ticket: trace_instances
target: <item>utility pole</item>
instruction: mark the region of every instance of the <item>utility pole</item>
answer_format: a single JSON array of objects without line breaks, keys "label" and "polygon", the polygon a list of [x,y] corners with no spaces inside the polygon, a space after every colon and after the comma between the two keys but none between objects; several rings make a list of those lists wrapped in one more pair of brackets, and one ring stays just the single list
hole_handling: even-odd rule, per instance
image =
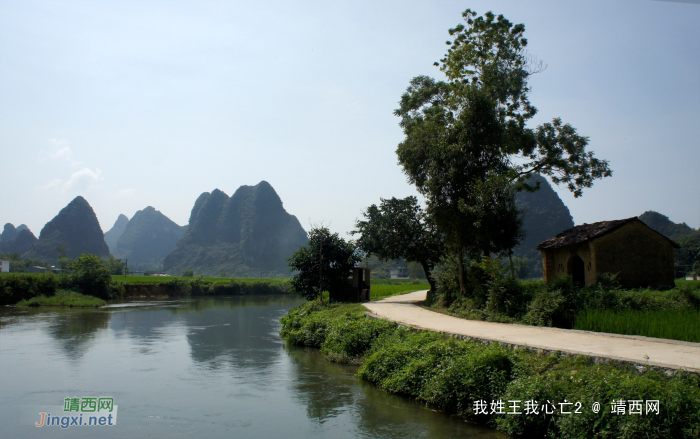
[{"label": "utility pole", "polygon": [[323,256],[322,252],[322,248],[323,240],[325,237],[323,234],[319,245],[319,254],[320,258],[319,271],[319,296],[321,300],[322,302],[323,300],[322,277]]}]

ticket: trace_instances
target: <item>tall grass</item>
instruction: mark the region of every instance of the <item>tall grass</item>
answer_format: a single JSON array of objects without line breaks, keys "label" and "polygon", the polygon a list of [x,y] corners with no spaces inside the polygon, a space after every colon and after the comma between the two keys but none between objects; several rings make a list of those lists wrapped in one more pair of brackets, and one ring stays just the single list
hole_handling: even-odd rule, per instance
[{"label": "tall grass", "polygon": [[576,318],[574,329],[629,335],[636,335],[700,343],[700,311],[690,310],[652,310],[640,311],[630,310],[618,311],[589,309],[581,312]]}]

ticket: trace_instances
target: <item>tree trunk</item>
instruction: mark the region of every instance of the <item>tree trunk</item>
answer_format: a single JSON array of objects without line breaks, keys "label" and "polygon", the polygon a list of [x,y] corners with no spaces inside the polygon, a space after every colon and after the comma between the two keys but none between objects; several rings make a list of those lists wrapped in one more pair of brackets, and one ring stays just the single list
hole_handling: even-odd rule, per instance
[{"label": "tree trunk", "polygon": [[460,297],[464,297],[466,295],[465,278],[464,267],[463,254],[463,250],[461,246],[458,253],[458,272],[460,288]]},{"label": "tree trunk", "polygon": [[435,280],[432,276],[429,266],[426,262],[422,261],[421,265],[423,269],[427,280],[430,286],[430,289],[427,295],[427,302],[431,303],[434,297],[436,290],[436,285]]},{"label": "tree trunk", "polygon": [[512,251],[510,251],[509,250],[508,255],[510,266],[511,276],[514,281],[515,279],[515,275],[513,263],[512,258]]}]

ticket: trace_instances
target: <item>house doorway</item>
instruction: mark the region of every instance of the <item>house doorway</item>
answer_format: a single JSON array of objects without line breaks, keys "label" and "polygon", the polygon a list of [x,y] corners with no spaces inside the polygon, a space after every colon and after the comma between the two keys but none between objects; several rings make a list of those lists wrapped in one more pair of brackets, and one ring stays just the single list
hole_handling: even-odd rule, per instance
[{"label": "house doorway", "polygon": [[570,275],[574,284],[580,286],[585,286],[585,265],[583,260],[577,255],[573,255],[569,260],[568,267],[568,275]]}]

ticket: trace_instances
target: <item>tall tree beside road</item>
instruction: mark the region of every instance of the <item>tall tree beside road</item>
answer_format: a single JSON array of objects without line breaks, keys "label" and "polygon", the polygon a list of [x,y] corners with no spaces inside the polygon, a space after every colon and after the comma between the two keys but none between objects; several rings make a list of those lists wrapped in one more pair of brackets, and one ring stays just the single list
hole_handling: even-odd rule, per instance
[{"label": "tall tree beside road", "polygon": [[388,260],[402,258],[408,262],[416,262],[420,264],[431,287],[431,292],[435,292],[435,281],[431,273],[433,269],[445,252],[442,237],[437,231],[436,227],[432,224],[414,196],[410,196],[403,199],[382,199],[379,206],[373,204],[362,213],[365,219],[356,221],[355,228],[351,233],[360,235],[357,244],[360,249],[370,255],[374,255],[383,260]]},{"label": "tall tree beside road", "polygon": [[474,257],[496,253],[509,253],[522,235],[520,221],[514,210],[502,216],[513,204],[514,191],[538,189],[527,185],[526,180],[530,174],[537,173],[548,176],[555,184],[564,183],[577,198],[596,179],[613,175],[607,161],[596,159],[592,152],[586,150],[588,139],[577,134],[574,128],[558,119],[533,129],[525,125],[538,111],[528,100],[528,77],[543,68],[525,52],[524,24],[514,25],[502,16],[488,12],[483,17],[468,9],[463,14],[465,22],[448,31],[454,40],[446,42],[451,47],[438,65],[448,80],[440,82],[425,76],[414,77],[395,112],[406,137],[397,147],[397,156],[409,181],[426,197],[428,213],[443,234],[450,249],[458,258],[460,289],[464,295],[464,254]]}]

